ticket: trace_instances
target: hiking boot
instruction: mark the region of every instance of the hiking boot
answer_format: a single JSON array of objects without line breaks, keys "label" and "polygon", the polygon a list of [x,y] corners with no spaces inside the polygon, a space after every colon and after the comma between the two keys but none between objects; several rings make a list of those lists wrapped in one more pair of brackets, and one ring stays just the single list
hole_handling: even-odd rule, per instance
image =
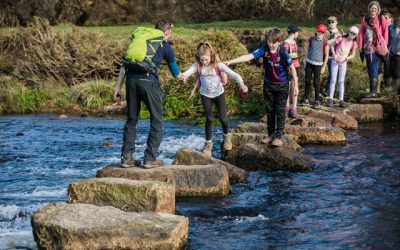
[{"label": "hiking boot", "polygon": [[135,167],[135,166],[137,167],[141,165],[141,161],[133,159],[132,157],[127,157],[121,156],[121,166],[125,168],[131,167]]},{"label": "hiking boot", "polygon": [[313,108],[316,109],[320,109],[320,102],[319,101],[315,101],[313,105]]},{"label": "hiking boot", "polygon": [[333,103],[334,105],[333,100],[334,99],[328,99],[327,102],[327,107],[333,107]]},{"label": "hiking boot", "polygon": [[223,143],[223,149],[226,151],[228,151],[232,150],[231,134],[227,133],[229,134],[224,134]]},{"label": "hiking boot", "polygon": [[369,97],[376,97],[377,95],[376,96],[378,82],[378,78],[374,77],[372,77],[368,80],[370,80],[370,93],[366,96]]},{"label": "hiking boot", "polygon": [[289,115],[287,115],[291,118],[297,118],[298,114],[297,116],[297,108],[291,108],[289,111]]},{"label": "hiking boot", "polygon": [[161,160],[154,160],[150,161],[145,161],[143,165],[143,168],[149,169],[152,168],[159,167],[164,165],[164,162]]},{"label": "hiking boot", "polygon": [[203,152],[202,150],[203,154],[205,154],[207,156],[211,157],[212,155],[212,150],[213,144],[211,140],[210,141],[206,141],[204,145]]},{"label": "hiking boot", "polygon": [[269,136],[268,136],[260,141],[261,143],[265,144],[269,144],[273,141],[274,137],[275,136],[271,135]]},{"label": "hiking boot", "polygon": [[283,145],[283,143],[281,139],[280,138],[276,138],[272,141],[271,145],[277,147],[282,147]]},{"label": "hiking boot", "polygon": [[302,99],[301,103],[300,104],[300,105],[305,106],[309,106],[310,104],[308,99]]},{"label": "hiking boot", "polygon": [[343,108],[347,106],[345,102],[342,100],[339,101],[339,105],[342,109]]}]

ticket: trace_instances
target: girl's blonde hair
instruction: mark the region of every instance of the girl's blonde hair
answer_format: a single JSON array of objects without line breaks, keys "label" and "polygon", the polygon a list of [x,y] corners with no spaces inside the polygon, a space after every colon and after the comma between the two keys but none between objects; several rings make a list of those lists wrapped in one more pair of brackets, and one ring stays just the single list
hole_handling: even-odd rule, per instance
[{"label": "girl's blonde hair", "polygon": [[197,49],[195,56],[196,61],[199,65],[201,64],[200,59],[201,56],[208,54],[210,55],[210,65],[214,67],[216,66],[216,65],[220,60],[218,56],[215,52],[212,46],[207,42],[202,42],[198,44]]},{"label": "girl's blonde hair", "polygon": [[371,1],[368,5],[368,10],[367,14],[369,14],[371,6],[374,5],[376,5],[378,8],[378,14],[377,12],[378,16],[381,12],[381,9],[380,5],[378,1]]}]

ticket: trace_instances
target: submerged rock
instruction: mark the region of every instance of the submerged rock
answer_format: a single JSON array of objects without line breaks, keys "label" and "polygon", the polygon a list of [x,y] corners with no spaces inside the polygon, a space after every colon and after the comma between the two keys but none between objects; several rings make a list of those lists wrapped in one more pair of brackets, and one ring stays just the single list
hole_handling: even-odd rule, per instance
[{"label": "submerged rock", "polygon": [[175,185],[175,192],[176,196],[183,196],[187,197],[198,196],[210,196],[221,197],[227,195],[230,189],[229,176],[225,167],[220,165],[193,165],[189,166],[185,165],[175,165],[159,167],[151,169],[144,169],[135,167],[127,168],[122,168],[117,165],[110,165],[96,172],[96,177],[112,177],[129,179],[134,180],[145,180],[162,181]]},{"label": "submerged rock", "polygon": [[312,170],[314,163],[313,158],[303,155],[302,153],[287,147],[282,147],[276,148],[269,145],[248,143],[247,144],[243,144],[235,151],[227,151],[224,157],[225,160],[246,170],[261,170],[276,171],[280,170],[287,171],[305,171]]},{"label": "submerged rock", "polygon": [[207,156],[193,149],[189,148],[182,148],[177,152],[172,165],[210,165],[208,164],[216,165],[220,165],[225,167],[229,175],[229,179],[230,183],[236,183],[243,182],[246,177],[246,171],[231,164],[227,162]]},{"label": "submerged rock", "polygon": [[188,236],[188,218],[169,214],[149,212],[137,213],[125,212],[111,206],[101,207],[88,204],[68,204],[59,202],[50,204],[40,209],[33,215],[31,220],[34,237],[39,249],[179,249],[186,244]]},{"label": "submerged rock", "polygon": [[139,212],[150,211],[168,213],[175,213],[175,187],[172,185],[164,182],[152,181],[139,181],[117,178],[98,178],[96,179],[92,179],[84,180],[69,184],[68,189],[68,203],[82,203],[91,204],[99,206],[112,206],[128,212]]}]

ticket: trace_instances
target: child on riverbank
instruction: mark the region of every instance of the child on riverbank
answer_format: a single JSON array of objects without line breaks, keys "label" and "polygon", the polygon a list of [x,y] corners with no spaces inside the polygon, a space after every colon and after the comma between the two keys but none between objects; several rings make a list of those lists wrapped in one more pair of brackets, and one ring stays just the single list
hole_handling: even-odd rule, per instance
[{"label": "child on riverbank", "polygon": [[[339,36],[343,36],[344,34],[343,30],[337,27],[338,23],[337,18],[334,16],[330,16],[327,20],[328,27],[328,31],[327,40],[330,40],[338,38]],[[332,53],[330,49],[329,51],[329,55],[327,67],[328,69],[328,77],[326,81],[325,89],[322,87],[321,91],[323,96],[329,96],[330,85],[331,73]]]},{"label": "child on riverbank", "polygon": [[207,43],[200,43],[197,47],[197,51],[195,56],[196,62],[187,70],[183,73],[186,82],[186,79],[193,74],[197,74],[196,78],[197,80],[191,94],[192,98],[199,86],[200,88],[200,95],[203,106],[205,112],[206,120],[205,128],[206,140],[203,150],[204,155],[212,156],[212,124],[213,118],[212,107],[212,103],[215,103],[219,112],[219,118],[224,132],[223,145],[224,150],[232,150],[232,145],[229,130],[224,89],[221,77],[223,72],[236,81],[240,88],[246,94],[249,88],[245,85],[241,76],[230,69],[223,63],[218,61],[218,57],[211,45]]},{"label": "child on riverbank", "polygon": [[263,90],[266,103],[268,137],[262,141],[264,144],[270,143],[274,146],[279,147],[283,145],[281,138],[284,134],[285,120],[285,109],[289,88],[289,76],[288,67],[292,74],[294,82],[297,85],[298,80],[295,68],[289,55],[281,44],[282,42],[283,32],[277,28],[273,28],[266,34],[266,43],[252,53],[236,58],[227,62],[228,65],[237,63],[246,62],[255,59],[263,58],[264,74],[264,83]]},{"label": "child on riverbank", "polygon": [[[298,26],[293,25],[289,25],[287,30],[289,37],[285,40],[283,44],[285,49],[289,54],[296,71],[297,76],[299,76],[299,72],[300,66],[298,55],[298,48],[296,40],[299,34],[298,32],[302,30],[297,27]],[[290,82],[289,88],[290,92],[285,109],[285,114],[292,118],[297,118],[297,111],[298,91],[298,87],[297,83],[293,78]],[[290,108],[290,100],[292,100],[292,105]]]},{"label": "child on riverbank", "polygon": [[356,26],[352,26],[346,35],[338,37],[328,41],[328,45],[331,46],[332,55],[331,70],[330,88],[329,93],[329,98],[327,104],[328,108],[333,106],[333,98],[335,91],[335,87],[337,78],[339,83],[339,107],[345,107],[346,105],[344,101],[344,81],[347,69],[347,61],[348,61],[355,57],[357,46],[356,40],[359,30]]},{"label": "child on riverbank", "polygon": [[315,101],[313,107],[316,108],[320,108],[320,100],[319,96],[320,90],[320,75],[324,73],[325,71],[328,60],[329,46],[328,47],[324,37],[327,31],[327,27],[323,24],[319,24],[317,27],[315,36],[309,38],[309,46],[306,59],[305,76],[305,94],[302,100],[301,105],[309,105],[310,88],[311,80],[312,75],[314,75],[314,81]]}]

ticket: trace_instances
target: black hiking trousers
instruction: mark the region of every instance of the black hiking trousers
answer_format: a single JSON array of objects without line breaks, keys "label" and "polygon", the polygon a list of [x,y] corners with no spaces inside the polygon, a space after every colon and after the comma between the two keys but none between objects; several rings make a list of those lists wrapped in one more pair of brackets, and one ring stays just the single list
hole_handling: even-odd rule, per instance
[{"label": "black hiking trousers", "polygon": [[305,94],[304,99],[305,99],[309,100],[310,94],[310,88],[312,76],[314,76],[314,83],[315,101],[320,101],[319,95],[320,91],[320,77],[321,73],[322,65],[313,65],[309,63],[306,63],[305,72]]},{"label": "black hiking trousers", "polygon": [[150,131],[147,140],[147,147],[144,153],[144,162],[152,161],[156,160],[156,153],[160,145],[162,139],[163,133],[162,121],[163,117],[163,94],[159,83],[146,79],[128,77],[126,80],[127,119],[124,129],[123,139],[122,154],[124,158],[132,157],[135,149],[136,129],[142,101],[150,112]]},{"label": "black hiking trousers", "polygon": [[289,83],[281,84],[274,84],[264,81],[264,97],[266,102],[267,124],[268,135],[273,136],[280,139],[284,134],[285,122],[285,110],[286,102],[288,97],[289,89]]}]

